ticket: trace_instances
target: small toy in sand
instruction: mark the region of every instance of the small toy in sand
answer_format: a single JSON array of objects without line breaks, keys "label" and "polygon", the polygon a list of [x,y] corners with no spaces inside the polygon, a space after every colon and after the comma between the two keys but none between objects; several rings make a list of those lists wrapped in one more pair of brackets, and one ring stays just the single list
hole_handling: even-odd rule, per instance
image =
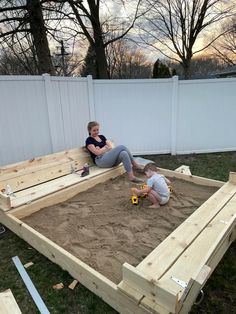
[{"label": "small toy in sand", "polygon": [[171,194],[173,191],[173,187],[170,185],[168,185],[168,187]]},{"label": "small toy in sand", "polygon": [[[147,193],[143,193],[142,195],[138,196],[137,196],[135,192],[135,188],[131,188],[131,203],[134,205],[138,205],[139,201],[139,198],[143,198],[147,197]],[[143,189],[147,187],[146,183],[145,185],[144,183],[141,187],[141,189]]]}]

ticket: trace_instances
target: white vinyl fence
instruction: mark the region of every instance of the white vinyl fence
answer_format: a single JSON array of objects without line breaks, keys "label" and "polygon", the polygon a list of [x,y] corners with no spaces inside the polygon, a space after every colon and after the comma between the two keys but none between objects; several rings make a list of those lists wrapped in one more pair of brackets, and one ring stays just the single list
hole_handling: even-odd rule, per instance
[{"label": "white vinyl fence", "polygon": [[117,144],[125,144],[135,155],[170,153],[175,154],[232,151],[236,150],[236,78],[201,80],[179,81],[177,76],[169,79],[123,80],[93,80],[91,76],[83,78],[52,77],[46,74],[42,76],[0,76],[0,107],[1,111],[0,120],[0,166],[71,148],[83,146],[87,133],[87,123],[92,120],[97,120],[101,125],[101,132]]}]

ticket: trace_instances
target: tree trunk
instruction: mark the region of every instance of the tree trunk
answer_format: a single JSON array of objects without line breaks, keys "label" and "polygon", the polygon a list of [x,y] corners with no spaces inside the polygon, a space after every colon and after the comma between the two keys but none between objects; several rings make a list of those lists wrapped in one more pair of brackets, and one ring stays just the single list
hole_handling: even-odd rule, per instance
[{"label": "tree trunk", "polygon": [[103,44],[103,41],[97,40],[95,38],[95,46],[96,58],[97,76],[100,79],[107,79],[109,78],[107,62],[106,58],[105,51]]},{"label": "tree trunk", "polygon": [[99,4],[95,5],[92,0],[89,5],[90,7],[92,19],[91,21],[94,35],[94,47],[96,55],[96,57],[97,77],[100,79],[108,79],[109,77],[107,60],[106,57],[102,31],[99,16]]},{"label": "tree trunk", "polygon": [[39,74],[48,73],[52,75],[55,75],[54,69],[51,58],[45,27],[44,22],[41,5],[39,0],[27,0],[27,9],[29,17],[29,22],[35,48],[38,62],[38,68]]},{"label": "tree trunk", "polygon": [[191,63],[191,60],[185,60],[182,62],[183,70],[184,79],[187,80],[191,79],[191,71],[190,67]]}]

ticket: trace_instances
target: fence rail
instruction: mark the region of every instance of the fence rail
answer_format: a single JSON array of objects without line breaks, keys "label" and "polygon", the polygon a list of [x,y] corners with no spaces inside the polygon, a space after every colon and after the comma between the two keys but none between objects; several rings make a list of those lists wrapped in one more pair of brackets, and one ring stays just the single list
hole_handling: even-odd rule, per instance
[{"label": "fence rail", "polygon": [[0,91],[1,95],[0,106],[1,111],[0,120],[1,129],[0,136],[0,165],[3,165],[83,145],[87,134],[86,126],[89,120],[97,120],[101,125],[101,132],[118,144],[121,143],[128,146],[133,153],[139,155],[169,153],[175,154],[232,151],[236,150],[236,78],[201,80],[179,81],[177,76],[170,79],[120,80],[93,80],[91,76],[83,78],[52,77],[47,74],[40,76],[0,76]]}]

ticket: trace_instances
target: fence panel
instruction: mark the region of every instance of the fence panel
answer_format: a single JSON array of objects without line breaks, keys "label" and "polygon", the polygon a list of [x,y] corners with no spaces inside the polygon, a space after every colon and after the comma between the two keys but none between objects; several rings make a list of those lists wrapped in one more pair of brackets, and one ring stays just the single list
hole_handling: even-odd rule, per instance
[{"label": "fence panel", "polygon": [[94,84],[95,114],[96,119],[102,126],[101,132],[111,139],[117,144],[122,144],[127,145],[134,154],[170,153],[171,140],[171,116],[172,94],[172,79],[150,80],[114,80],[110,81],[96,80]]},{"label": "fence panel", "polygon": [[124,144],[135,154],[179,153],[197,153],[236,150],[236,102],[236,79],[221,79],[182,81],[178,81],[177,77],[170,79],[122,80],[94,80],[90,77],[84,78],[51,77],[47,74],[40,76],[0,76],[0,91],[1,95],[0,106],[1,111],[0,120],[0,165],[7,164],[83,145],[87,134],[86,126],[89,120],[97,120],[101,125],[101,132],[118,144]]},{"label": "fence panel", "polygon": [[176,132],[177,142],[177,154],[190,153],[198,153],[224,151],[231,151],[236,150],[236,79],[231,79],[226,79],[197,80],[185,81],[179,81],[179,94],[177,114],[177,128]]},{"label": "fence panel", "polygon": [[82,78],[59,78],[55,77],[51,79],[52,85],[51,89],[54,96],[54,111],[54,118],[52,122],[54,124],[53,128],[57,131],[55,131],[56,135],[54,139],[54,151],[60,151],[60,150],[72,148],[84,145],[84,140],[87,135],[86,126],[87,128],[87,123],[90,119],[88,89],[87,78],[80,79]]},{"label": "fence panel", "polygon": [[44,82],[41,76],[34,77],[14,76],[9,77],[1,76],[0,79],[0,92],[1,96],[0,105],[0,126],[1,130],[0,135],[0,164],[2,165],[34,157],[34,156],[43,155],[51,152],[52,150],[47,109],[46,99],[44,87]]}]

